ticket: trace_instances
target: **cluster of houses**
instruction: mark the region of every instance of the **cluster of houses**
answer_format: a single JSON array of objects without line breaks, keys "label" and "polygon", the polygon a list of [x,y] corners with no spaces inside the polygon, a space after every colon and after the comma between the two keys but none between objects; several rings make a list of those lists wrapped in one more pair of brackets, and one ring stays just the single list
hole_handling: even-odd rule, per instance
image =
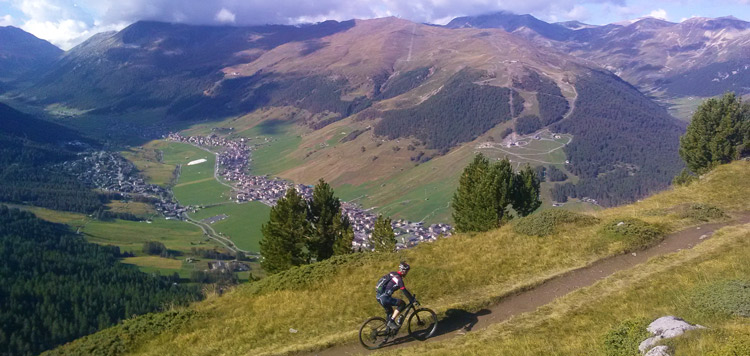
[{"label": "cluster of houses", "polygon": [[162,187],[147,183],[138,173],[134,165],[116,152],[96,151],[88,151],[79,154],[78,159],[64,162],[60,164],[60,168],[76,177],[80,181],[90,187],[108,192],[121,194],[126,197],[134,195],[143,196],[153,199],[155,208],[160,213],[169,218],[179,219],[183,212],[187,211],[186,207],[181,206],[173,200],[171,191]]},{"label": "cluster of houses", "polygon": [[[202,147],[220,148],[217,157],[220,167],[220,176],[232,184],[235,189],[234,195],[238,203],[248,201],[259,201],[273,207],[279,199],[284,196],[289,188],[294,187],[301,196],[308,200],[312,199],[313,187],[299,184],[295,185],[289,182],[264,176],[256,176],[248,174],[248,164],[251,160],[251,149],[246,143],[245,139],[231,140],[214,135],[203,137],[188,137],[175,133],[170,133],[166,138],[172,141],[187,143]],[[435,224],[425,227],[422,222],[412,222],[404,220],[392,221],[392,226],[397,237],[397,249],[413,246],[423,241],[433,241],[440,237],[446,237],[451,235],[452,227],[447,224]],[[377,216],[353,203],[342,202],[342,211],[349,218],[354,230],[353,248],[357,250],[372,250],[370,239]]]}]

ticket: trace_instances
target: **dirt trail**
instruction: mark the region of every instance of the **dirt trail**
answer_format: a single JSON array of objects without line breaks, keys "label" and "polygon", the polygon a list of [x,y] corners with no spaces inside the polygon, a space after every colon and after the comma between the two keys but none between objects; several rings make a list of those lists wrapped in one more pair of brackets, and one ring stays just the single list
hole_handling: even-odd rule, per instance
[{"label": "dirt trail", "polygon": [[[514,315],[532,311],[556,299],[581,288],[587,287],[619,271],[633,267],[644,262],[653,257],[691,248],[708,238],[717,230],[726,226],[750,223],[750,214],[746,213],[729,222],[711,223],[693,227],[667,235],[660,244],[642,251],[602,259],[590,265],[553,278],[534,288],[506,297],[491,307],[472,313],[462,310],[449,310],[445,318],[440,319],[436,336],[424,342],[446,339],[507,320]],[[357,355],[369,353],[357,341],[314,352],[297,353],[297,355]],[[418,342],[406,336],[402,336],[390,345],[379,350],[386,350],[413,345]]]}]

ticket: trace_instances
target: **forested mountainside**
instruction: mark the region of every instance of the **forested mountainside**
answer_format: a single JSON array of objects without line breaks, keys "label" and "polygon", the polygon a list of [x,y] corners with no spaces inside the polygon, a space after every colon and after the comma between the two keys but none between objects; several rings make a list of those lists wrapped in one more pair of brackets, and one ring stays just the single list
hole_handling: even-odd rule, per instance
[{"label": "forested mountainside", "polygon": [[0,351],[3,355],[35,355],[80,337],[114,325],[120,321],[133,316],[161,310],[167,305],[178,305],[198,299],[199,295],[196,289],[176,285],[168,278],[148,275],[139,271],[135,266],[123,264],[118,261],[120,254],[119,248],[102,246],[87,242],[81,237],[72,234],[66,226],[50,223],[37,218],[33,214],[0,205]]},{"label": "forested mountainside", "polygon": [[575,56],[590,60],[608,69],[634,85],[658,95],[670,97],[695,95],[704,96],[715,96],[729,90],[742,94],[750,92],[750,67],[746,60],[750,45],[750,23],[732,17],[708,18],[690,18],[678,24],[653,18],[646,18],[631,22],[598,26],[582,24],[571,26],[564,24],[551,24],[537,19],[530,15],[516,15],[508,13],[498,13],[477,16],[456,18],[445,26],[452,28],[501,28],[549,48],[568,52]]},{"label": "forested mountainside", "polygon": [[108,199],[85,186],[74,177],[53,166],[68,160],[75,159],[75,149],[90,142],[71,129],[24,114],[6,105],[0,103],[0,181],[0,201],[21,204],[29,204],[54,209],[90,213],[101,207]]},{"label": "forested mountainside", "polygon": [[400,138],[415,137],[426,143],[427,147],[447,151],[460,143],[469,142],[498,124],[512,119],[510,104],[510,95],[516,96],[518,104],[522,109],[523,100],[517,93],[506,88],[473,84],[482,78],[483,73],[464,70],[453,76],[440,92],[414,107],[408,109],[394,110],[383,113],[383,119],[375,127],[375,134],[393,139]]},{"label": "forested mountainside", "polygon": [[[55,46],[44,40],[42,40],[16,27],[9,26],[5,27],[0,27],[0,82],[4,81],[27,80],[26,76],[33,75],[28,71],[42,71],[56,60],[62,55],[63,51]],[[0,86],[0,93],[2,89]]]},{"label": "forested mountainside", "polygon": [[[558,130],[573,134],[576,139],[564,149],[570,162],[569,170],[581,178],[574,187],[571,182],[564,185],[557,184],[553,190],[553,195],[557,201],[566,201],[568,197],[591,197],[606,206],[617,205],[637,197],[647,196],[668,186],[673,178],[684,165],[679,158],[678,147],[674,144],[684,132],[686,126],[668,115],[665,109],[652,102],[639,100],[641,94],[633,87],[610,73],[593,71],[590,76],[580,77],[576,85],[578,96],[576,107],[571,116],[553,126]],[[661,138],[655,140],[655,134]]]}]

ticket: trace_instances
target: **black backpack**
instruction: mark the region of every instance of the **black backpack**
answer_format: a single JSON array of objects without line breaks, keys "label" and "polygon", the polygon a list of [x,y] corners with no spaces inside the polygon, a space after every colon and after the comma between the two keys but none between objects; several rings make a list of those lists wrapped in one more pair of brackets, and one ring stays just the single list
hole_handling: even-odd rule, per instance
[{"label": "black backpack", "polygon": [[377,283],[376,286],[376,294],[379,295],[385,292],[386,285],[387,285],[391,278],[391,273],[388,273],[380,278]]}]

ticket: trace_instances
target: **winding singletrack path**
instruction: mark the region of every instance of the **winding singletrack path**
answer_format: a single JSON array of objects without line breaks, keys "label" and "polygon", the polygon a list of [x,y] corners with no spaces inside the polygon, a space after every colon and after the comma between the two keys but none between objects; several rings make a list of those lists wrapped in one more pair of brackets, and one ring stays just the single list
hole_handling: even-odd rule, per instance
[{"label": "winding singletrack path", "polygon": [[[744,213],[727,222],[712,223],[695,226],[667,235],[660,244],[641,251],[604,258],[589,265],[552,278],[535,287],[503,298],[497,304],[475,313],[461,311],[449,315],[439,321],[437,335],[424,342],[448,339],[475,329],[485,328],[489,325],[505,321],[516,315],[532,311],[556,299],[576,290],[589,286],[619,271],[624,270],[645,262],[651,258],[692,248],[704,240],[710,238],[714,232],[723,227],[750,223],[750,213]],[[336,356],[369,354],[357,341],[314,352],[301,352],[296,355]],[[418,342],[402,334],[389,346],[385,346],[379,350],[393,350],[400,347],[407,347]]]}]

